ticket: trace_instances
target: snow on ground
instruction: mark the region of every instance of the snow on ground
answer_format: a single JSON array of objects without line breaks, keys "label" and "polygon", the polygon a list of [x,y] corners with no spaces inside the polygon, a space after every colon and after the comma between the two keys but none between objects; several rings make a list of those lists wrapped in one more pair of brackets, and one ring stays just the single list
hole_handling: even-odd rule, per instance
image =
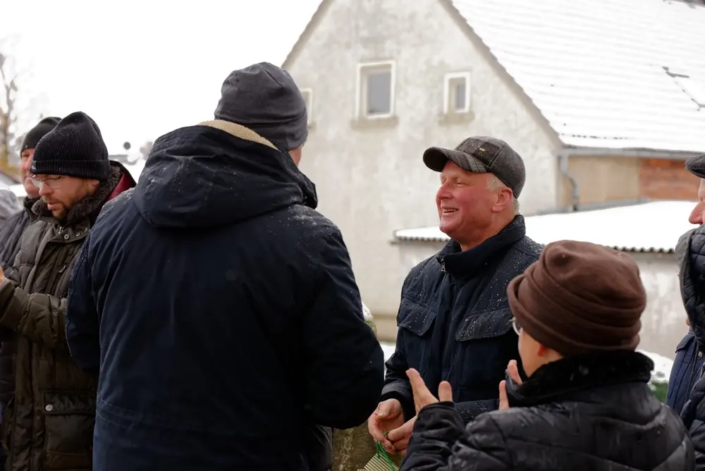
[{"label": "snow on ground", "polygon": [[[662,382],[666,382],[670,379],[671,370],[673,366],[673,361],[670,359],[661,355],[645,351],[641,351],[639,352],[649,357],[654,363],[655,367],[652,376],[652,380]],[[395,349],[395,345],[387,342],[380,342],[381,346],[383,350],[385,361],[392,355]]]},{"label": "snow on ground", "polygon": [[655,353],[640,350],[639,352],[649,357],[653,361],[655,366],[654,370],[652,374],[652,381],[668,382],[671,372],[673,365],[673,360]]}]

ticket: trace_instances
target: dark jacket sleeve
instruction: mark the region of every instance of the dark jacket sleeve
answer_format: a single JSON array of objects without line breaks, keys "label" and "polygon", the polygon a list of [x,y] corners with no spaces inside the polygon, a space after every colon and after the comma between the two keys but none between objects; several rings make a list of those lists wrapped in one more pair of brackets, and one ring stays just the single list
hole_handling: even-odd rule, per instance
[{"label": "dark jacket sleeve", "polygon": [[340,429],[352,428],[364,423],[377,406],[384,380],[384,359],[382,350],[371,327],[365,323],[359,291],[356,285],[347,249],[339,232],[335,231],[327,236],[313,283],[314,291],[312,304],[304,316],[303,333],[304,337],[307,408],[310,422]]},{"label": "dark jacket sleeve", "polygon": [[684,234],[680,239],[676,248],[676,256],[680,266],[680,275],[681,292],[685,308],[690,321],[693,333],[701,349],[705,349],[705,300],[702,295],[705,291],[705,225]]},{"label": "dark jacket sleeve", "polygon": [[445,402],[431,405],[421,410],[417,418],[405,460],[402,465],[401,471],[456,471],[476,469],[486,471],[496,471],[512,469],[507,445],[493,417],[489,414],[482,415],[464,429],[463,420],[453,404]]},{"label": "dark jacket sleeve", "polygon": [[404,333],[403,329],[398,329],[395,351],[386,363],[386,372],[385,383],[380,401],[391,399],[396,399],[400,401],[406,422],[415,416],[415,406],[413,400],[413,395],[410,383],[405,373],[409,367],[406,358],[406,354],[404,348]]},{"label": "dark jacket sleeve", "polygon": [[48,349],[66,350],[65,327],[65,319],[66,299],[39,293],[28,293],[23,289],[17,286],[17,280],[8,277],[0,286],[0,327],[4,327],[12,330],[34,342],[44,344]]},{"label": "dark jacket sleeve", "polygon": [[69,350],[74,361],[85,370],[93,372],[98,371],[100,359],[99,332],[99,320],[91,279],[91,264],[89,259],[90,235],[89,235],[82,248],[72,274],[68,299],[66,317],[66,333]]},{"label": "dark jacket sleeve", "polygon": [[705,378],[701,378],[695,385],[688,401],[685,405],[681,414],[681,418],[689,433],[694,448],[696,460],[696,471],[705,471]]}]

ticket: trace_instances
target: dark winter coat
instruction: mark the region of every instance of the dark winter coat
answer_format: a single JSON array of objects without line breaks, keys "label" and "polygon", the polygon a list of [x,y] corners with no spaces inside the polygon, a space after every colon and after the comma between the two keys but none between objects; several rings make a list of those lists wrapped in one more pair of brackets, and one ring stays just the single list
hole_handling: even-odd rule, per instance
[{"label": "dark winter coat", "polygon": [[517,337],[512,328],[512,315],[509,309],[506,290],[510,281],[538,259],[542,247],[526,236],[523,216],[518,216],[497,235],[469,251],[461,252],[457,242],[452,241],[437,255],[421,263],[410,272],[403,285],[401,304],[397,319],[398,329],[395,354],[388,360],[385,385],[382,400],[396,398],[401,402],[406,421],[415,415],[412,392],[406,374],[407,369],[415,367],[419,372],[433,393],[442,380],[449,380],[454,387],[454,399],[461,414],[466,421],[483,412],[496,409],[498,405],[498,383],[502,380],[509,360],[518,358]]},{"label": "dark winter coat", "polygon": [[543,366],[519,387],[512,383],[508,390],[510,410],[485,413],[464,427],[462,419],[451,403],[440,403],[421,409],[401,471],[462,470],[498,471],[502,470],[551,471],[581,470],[600,471],[657,470],[661,471],[692,470],[694,461],[693,448],[686,431],[677,414],[654,397],[648,385],[653,362],[639,353],[625,352],[590,355],[565,359]]},{"label": "dark winter coat", "polygon": [[[705,226],[701,226],[682,236],[677,246],[676,254],[680,264],[680,270],[681,292],[693,334],[700,349],[705,349]],[[688,428],[695,448],[696,460],[696,470],[701,471],[705,470],[705,377],[702,377],[702,372],[695,372],[697,381],[691,392],[689,401],[685,405],[681,413],[681,417]]]},{"label": "dark winter coat", "polygon": [[376,407],[383,384],[383,354],[371,328],[366,325],[347,250],[338,228],[316,211],[315,188],[295,166],[291,158],[252,131],[232,123],[216,121],[177,130],[157,140],[136,189],[106,207],[89,238],[75,270],[68,310],[68,337],[73,357],[83,368],[100,370],[94,457],[96,471],[179,470],[320,470],[330,467],[330,430],[312,426],[347,428],[362,424]]},{"label": "dark winter coat", "polygon": [[19,211],[15,213],[0,224],[0,265],[3,269],[12,266],[19,251],[21,235],[28,225],[38,218],[31,209],[37,199],[26,198],[23,202],[23,210]]},{"label": "dark winter coat", "polygon": [[676,411],[680,413],[688,399],[695,383],[701,375],[705,361],[703,352],[699,347],[691,328],[676,347],[676,355],[669,380],[666,404]]},{"label": "dark winter coat", "polygon": [[2,441],[8,455],[5,469],[9,471],[38,471],[57,469],[78,471],[91,469],[92,441],[95,402],[96,378],[83,372],[71,359],[66,341],[64,317],[71,270],[88,233],[103,205],[118,189],[133,185],[134,181],[121,166],[115,165],[108,180],[102,182],[94,194],[85,198],[70,209],[65,222],[60,224],[53,219],[44,202],[40,200],[33,205],[33,211],[41,217],[24,231],[15,265],[5,273],[8,280],[0,286],[0,326],[16,333],[15,392],[3,416]]},{"label": "dark winter coat", "polygon": [[[0,266],[4,270],[12,266],[19,251],[21,236],[24,230],[38,217],[30,210],[37,200],[26,198],[23,203],[23,209],[15,213],[0,224]],[[14,341],[14,334],[11,330],[0,328],[0,404],[6,405],[14,393],[14,370],[13,366],[15,346]]]}]

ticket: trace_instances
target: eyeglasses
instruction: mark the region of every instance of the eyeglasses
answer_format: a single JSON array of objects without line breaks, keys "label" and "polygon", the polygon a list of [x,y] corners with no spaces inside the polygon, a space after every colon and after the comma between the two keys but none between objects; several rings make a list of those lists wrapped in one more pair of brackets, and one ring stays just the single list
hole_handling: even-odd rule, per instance
[{"label": "eyeglasses", "polygon": [[517,323],[516,318],[513,318],[512,321],[512,325],[513,329],[517,335],[520,335],[521,329],[522,329],[520,325]]},{"label": "eyeglasses", "polygon": [[46,185],[49,189],[57,189],[60,185],[60,181],[64,176],[56,176],[40,178],[36,176],[32,176],[30,179],[34,186],[40,189],[42,188],[42,185]]}]

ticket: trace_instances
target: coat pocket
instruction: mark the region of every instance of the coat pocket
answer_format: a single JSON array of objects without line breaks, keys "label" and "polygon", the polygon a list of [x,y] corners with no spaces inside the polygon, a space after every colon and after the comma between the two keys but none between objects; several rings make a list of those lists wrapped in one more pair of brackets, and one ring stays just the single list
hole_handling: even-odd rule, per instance
[{"label": "coat pocket", "polygon": [[407,330],[422,338],[428,331],[432,325],[436,317],[436,312],[419,304],[404,298],[401,302],[400,313],[404,313],[400,316],[400,320],[398,326]]},{"label": "coat pocket", "polygon": [[398,324],[404,347],[407,365],[423,371],[425,361],[427,360],[431,336],[430,330],[437,316],[436,312],[428,308],[407,299],[402,299]]},{"label": "coat pocket", "polygon": [[488,339],[502,336],[508,333],[512,328],[512,322],[513,316],[508,306],[497,309],[472,312],[464,318],[456,334],[456,340],[460,342],[475,340]]},{"label": "coat pocket", "polygon": [[46,470],[68,470],[91,469],[93,434],[95,419],[95,395],[91,393],[79,392],[75,393],[46,391],[44,395],[45,437]]}]

